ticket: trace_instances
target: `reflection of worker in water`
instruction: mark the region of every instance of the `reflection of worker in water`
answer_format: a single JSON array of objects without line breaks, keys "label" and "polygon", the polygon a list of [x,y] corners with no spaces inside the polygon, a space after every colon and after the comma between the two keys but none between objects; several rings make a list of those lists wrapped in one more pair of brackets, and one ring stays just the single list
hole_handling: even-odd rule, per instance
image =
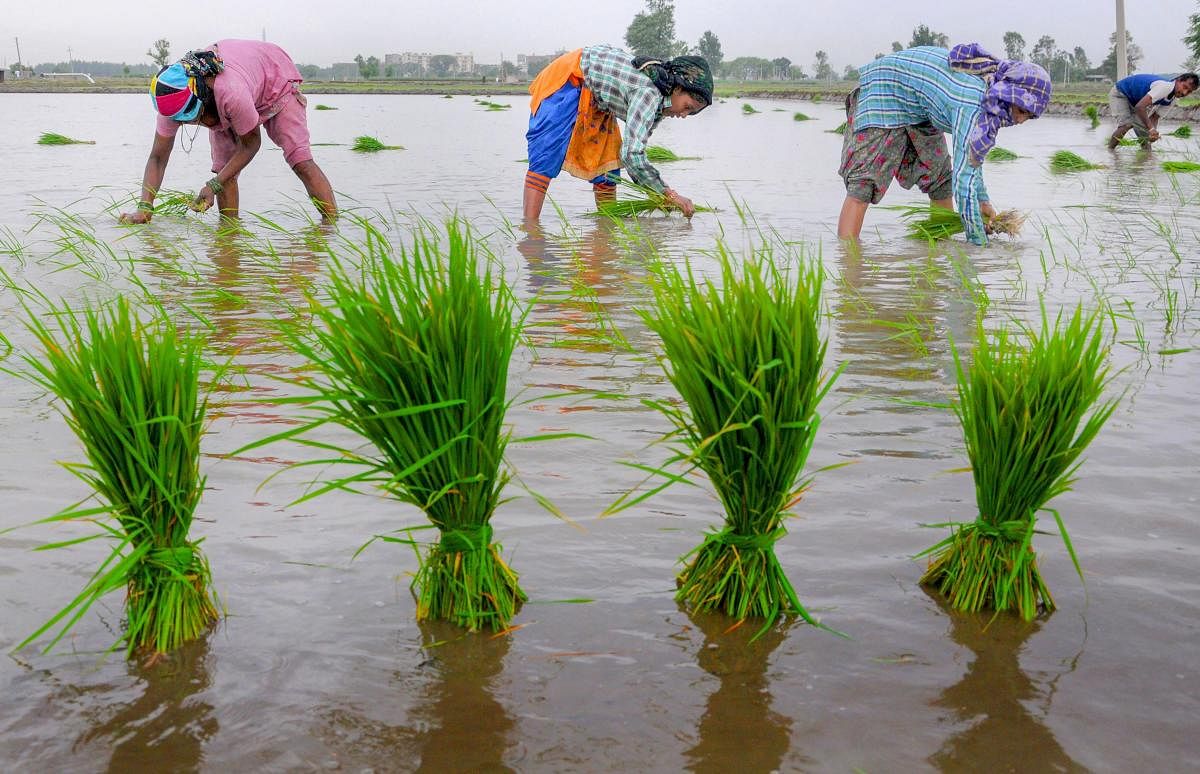
[{"label": "reflection of worker in water", "polygon": [[180,124],[198,124],[209,128],[213,177],[199,190],[194,207],[204,211],[216,201],[222,216],[238,217],[239,205],[238,176],[261,149],[261,126],[277,145],[323,216],[330,218],[336,215],[336,203],[330,183],[312,156],[305,111],[306,101],[297,88],[302,78],[289,55],[273,43],[245,40],[222,40],[207,49],[188,52],[180,61],[162,68],[152,81],[150,91],[158,116],[156,131],[144,173],[141,196],[136,212],[121,215],[122,223],[147,223],[153,215],[153,202],[161,186]]},{"label": "reflection of worker in water", "polygon": [[[668,60],[634,56],[616,47],[599,45],[568,52],[549,64],[531,83],[531,113],[527,135],[529,167],[524,181],[523,214],[526,221],[539,218],[550,182],[563,168],[574,176],[591,181],[598,201],[614,198],[614,184],[605,177],[624,167],[635,182],[662,194],[689,218],[694,214],[694,203],[667,186],[645,155],[650,135],[664,116],[683,118],[698,113],[712,102],[713,78],[706,59],[689,55]],[[624,138],[617,123],[618,118],[625,122]]]},{"label": "reflection of worker in water", "polygon": [[1110,149],[1117,147],[1121,138],[1132,128],[1144,147],[1161,138],[1158,131],[1159,108],[1170,106],[1175,99],[1189,96],[1200,84],[1200,78],[1194,73],[1185,73],[1175,78],[1150,74],[1134,74],[1116,82],[1108,95],[1109,105],[1115,128],[1108,143]]},{"label": "reflection of worker in water", "polygon": [[[976,244],[986,244],[985,219],[996,215],[983,182],[982,165],[989,150],[994,146],[999,129],[1039,117],[1050,100],[1051,86],[1049,75],[1039,65],[995,58],[975,43],[958,45],[951,49],[921,46],[887,55],[861,68],[860,86],[847,97],[847,119],[840,170],[847,192],[837,224],[840,239],[858,240],[869,204],[879,204],[893,179],[906,189],[916,184],[935,206],[952,209],[951,195],[957,202],[967,239]],[[953,151],[948,150],[943,133],[953,134]]]}]

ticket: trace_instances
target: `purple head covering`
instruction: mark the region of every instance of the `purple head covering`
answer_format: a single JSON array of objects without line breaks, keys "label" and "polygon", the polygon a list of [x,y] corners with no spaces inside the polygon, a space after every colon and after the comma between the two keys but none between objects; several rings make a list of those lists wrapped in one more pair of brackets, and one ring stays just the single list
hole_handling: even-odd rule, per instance
[{"label": "purple head covering", "polygon": [[973,74],[982,78],[987,85],[981,104],[981,112],[968,136],[970,151],[970,163],[975,166],[981,165],[989,150],[995,145],[997,132],[1001,127],[1013,125],[1011,107],[1016,104],[1036,118],[1043,112],[1050,99],[1051,85],[1049,74],[1040,65],[1012,60],[999,60],[976,43],[956,45],[949,53],[949,64],[952,69]]}]

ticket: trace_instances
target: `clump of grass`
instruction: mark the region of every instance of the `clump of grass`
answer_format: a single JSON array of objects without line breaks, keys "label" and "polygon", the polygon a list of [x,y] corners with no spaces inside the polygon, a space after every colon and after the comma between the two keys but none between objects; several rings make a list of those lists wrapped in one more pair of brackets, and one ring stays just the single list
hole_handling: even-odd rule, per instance
[{"label": "clump of grass", "polygon": [[1173,173],[1183,173],[1200,171],[1200,163],[1185,161],[1164,161],[1161,166],[1165,171]]},{"label": "clump of grass", "polygon": [[796,112],[793,116],[794,121],[805,121],[814,120],[809,116],[801,112]]},{"label": "clump of grass", "polygon": [[339,108],[323,104],[317,104],[314,109],[320,111],[328,111],[337,110]]},{"label": "clump of grass", "polygon": [[1095,164],[1070,151],[1060,150],[1053,153],[1050,160],[1050,169],[1055,172],[1078,172],[1103,168],[1103,165]]},{"label": "clump of grass", "polygon": [[[101,537],[114,541],[113,549],[76,598],[20,644],[20,649],[60,623],[60,629],[45,649],[49,651],[97,600],[114,590],[125,589],[126,629],[114,648],[124,640],[128,656],[136,651],[169,652],[206,631],[219,618],[208,561],[188,533],[206,481],[199,471],[200,445],[211,387],[200,389],[204,340],[180,331],[161,313],[149,324],[121,297],[103,309],[78,312],[48,302],[48,314],[31,314],[27,324],[43,352],[22,357],[29,370],[20,374],[59,398],[62,414],[83,445],[88,462],[65,465],[93,491],[92,497],[38,523],[89,522],[102,527],[98,535],[42,546],[50,550]],[[55,330],[45,323],[54,318]]]},{"label": "clump of grass", "polygon": [[[621,186],[628,188],[636,195],[632,198],[597,202],[597,210],[587,214],[594,216],[604,216],[616,218],[626,218],[657,211],[668,213],[678,211],[677,207],[666,199],[664,195],[652,189],[618,176],[610,176],[609,179]],[[695,213],[708,213],[715,212],[714,208],[696,205]]]},{"label": "clump of grass", "polygon": [[1051,499],[1071,488],[1081,455],[1114,410],[1116,401],[1097,404],[1108,381],[1108,352],[1101,315],[1077,308],[1065,320],[1061,311],[1052,325],[1043,307],[1041,331],[1026,330],[1019,334],[1002,328],[990,337],[980,323],[969,369],[955,353],[958,387],[954,410],[960,422],[974,478],[978,516],[973,522],[930,525],[951,528],[951,535],[920,554],[932,558],[920,582],[945,594],[952,606],[961,610],[1015,610],[1028,621],[1041,609],[1054,610],[1053,600],[1038,567],[1032,541],[1039,512],[1052,513],[1081,581],[1083,574],[1059,512],[1046,506]]},{"label": "clump of grass", "polygon": [[840,125],[833,129],[827,130],[826,131],[831,133],[835,133],[840,135],[844,135],[849,122],[843,121]]},{"label": "clump of grass", "polygon": [[[395,500],[420,508],[441,538],[419,557],[420,565],[412,583],[417,599],[417,620],[446,620],[471,630],[504,630],[525,598],[516,575],[503,560],[490,523],[511,475],[502,463],[509,436],[504,421],[509,402],[505,398],[509,362],[521,334],[514,295],[497,277],[468,228],[452,218],[443,236],[429,225],[415,228],[411,245],[393,252],[383,235],[368,226],[367,250],[359,267],[350,267],[335,259],[330,272],[327,301],[312,301],[312,334],[292,337],[292,347],[315,368],[316,376],[302,379],[308,394],[295,400],[309,405],[318,414],[313,422],[252,444],[249,449],[288,437],[304,442],[308,432],[327,423],[342,426],[369,442],[374,454],[313,441],[307,443],[336,453],[335,462],[357,466],[360,470],[324,484],[305,498],[370,481]],[[416,546],[411,527],[376,539]]]},{"label": "clump of grass", "polygon": [[1185,124],[1179,126],[1169,134],[1172,136],[1186,139],[1192,137],[1192,131],[1190,125]]},{"label": "clump of grass", "polygon": [[757,113],[762,112],[757,109],[748,103],[743,103],[742,110],[743,114],[748,115]]},{"label": "clump of grass", "polygon": [[657,163],[671,162],[683,160],[693,160],[700,157],[685,157],[677,155],[675,152],[663,146],[652,145],[647,147],[646,151],[646,155],[649,161]]},{"label": "clump of grass", "polygon": [[1097,105],[1087,105],[1084,109],[1084,115],[1090,119],[1090,128],[1093,129],[1097,128],[1100,124],[1099,114]]},{"label": "clump of grass", "polygon": [[1018,159],[1020,156],[1014,152],[1008,149],[1002,147],[996,146],[989,151],[986,157],[986,161],[1009,161]]},{"label": "clump of grass", "polygon": [[79,140],[60,134],[47,132],[41,134],[36,144],[47,145],[55,145],[88,144],[95,144],[95,141],[87,140]]},{"label": "clump of grass", "polygon": [[386,145],[375,137],[363,135],[356,137],[351,150],[358,152],[377,152],[385,150],[404,150],[403,146],[398,146]]},{"label": "clump of grass", "polygon": [[[763,632],[783,614],[795,614],[820,627],[801,603],[775,555],[774,544],[786,533],[785,520],[812,481],[802,474],[819,425],[817,406],[837,377],[823,372],[827,342],[820,334],[822,269],[817,262],[790,255],[786,273],[775,259],[772,246],[764,245],[745,257],[735,256],[720,242],[714,254],[720,269],[719,284],[698,277],[691,268],[660,261],[652,270],[653,307],[641,313],[647,324],[661,338],[668,377],[684,401],[682,406],[670,400],[652,403],[675,427],[667,437],[673,453],[664,466],[651,471],[667,482],[647,492],[625,494],[607,512],[614,513],[644,500],[698,469],[706,473],[724,508],[724,527],[709,533],[698,547],[683,557],[676,599],[698,612],[719,611],[738,619],[764,619]],[[686,469],[682,476],[671,470],[681,463]]]}]

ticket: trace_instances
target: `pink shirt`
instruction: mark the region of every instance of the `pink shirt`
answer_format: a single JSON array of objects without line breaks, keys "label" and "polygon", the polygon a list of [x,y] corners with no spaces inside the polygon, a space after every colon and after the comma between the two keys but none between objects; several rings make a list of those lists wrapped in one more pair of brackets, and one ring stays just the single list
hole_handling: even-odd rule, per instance
[{"label": "pink shirt", "polygon": [[[225,66],[223,72],[214,79],[213,92],[222,123],[215,130],[231,129],[238,135],[245,135],[270,118],[277,112],[283,99],[292,93],[293,85],[303,80],[293,61],[283,49],[272,43],[249,40],[222,40],[208,48],[220,54]],[[156,129],[158,135],[174,138],[181,123],[159,114]]]}]

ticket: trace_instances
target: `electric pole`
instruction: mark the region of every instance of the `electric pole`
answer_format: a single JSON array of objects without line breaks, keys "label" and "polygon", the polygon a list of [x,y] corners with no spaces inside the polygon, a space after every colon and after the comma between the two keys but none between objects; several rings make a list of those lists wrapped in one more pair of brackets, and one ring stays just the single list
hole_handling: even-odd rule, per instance
[{"label": "electric pole", "polygon": [[1128,58],[1125,22],[1124,0],[1116,0],[1116,50],[1117,80],[1124,79],[1128,74]]}]

